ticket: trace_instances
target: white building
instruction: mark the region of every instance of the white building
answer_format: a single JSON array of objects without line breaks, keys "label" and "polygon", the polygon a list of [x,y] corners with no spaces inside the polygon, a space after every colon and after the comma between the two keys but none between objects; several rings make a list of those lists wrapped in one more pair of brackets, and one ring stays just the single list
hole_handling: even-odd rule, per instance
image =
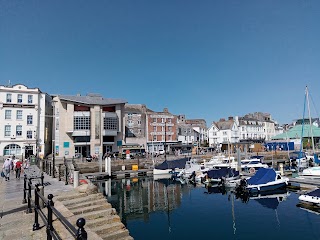
[{"label": "white building", "polygon": [[50,117],[52,113],[51,99],[49,95],[41,92],[38,88],[29,88],[21,84],[17,84],[12,86],[6,86],[0,85],[0,113],[1,117],[0,132],[0,152],[2,156],[7,156],[14,155],[22,158],[38,154],[38,156],[43,157],[50,153],[51,150],[49,132],[51,128]]},{"label": "white building", "polygon": [[53,135],[54,143],[54,151],[56,157],[64,157],[69,158],[78,154],[83,156],[94,155],[101,158],[105,153],[119,151],[120,146],[123,144],[125,127],[124,122],[124,108],[126,101],[121,99],[107,99],[98,94],[89,94],[85,96],[78,95],[74,96],[57,95],[53,97],[54,109],[54,131]]},{"label": "white building", "polygon": [[208,135],[209,145],[210,147],[214,147],[221,144],[235,143],[239,142],[239,130],[236,121],[231,117],[230,116],[228,120],[222,119],[221,118],[219,122],[213,122],[211,126],[208,129]]}]

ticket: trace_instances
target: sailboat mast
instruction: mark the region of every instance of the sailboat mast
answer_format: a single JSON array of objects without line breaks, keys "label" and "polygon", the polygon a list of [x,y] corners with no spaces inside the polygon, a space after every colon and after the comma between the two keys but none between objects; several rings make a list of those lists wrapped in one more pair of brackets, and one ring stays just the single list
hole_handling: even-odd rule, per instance
[{"label": "sailboat mast", "polygon": [[312,143],[312,148],[314,154],[315,151],[314,143],[313,134],[312,121],[311,116],[309,102],[309,95],[307,85],[306,88],[306,96],[308,111],[309,118],[310,130],[311,137]]}]

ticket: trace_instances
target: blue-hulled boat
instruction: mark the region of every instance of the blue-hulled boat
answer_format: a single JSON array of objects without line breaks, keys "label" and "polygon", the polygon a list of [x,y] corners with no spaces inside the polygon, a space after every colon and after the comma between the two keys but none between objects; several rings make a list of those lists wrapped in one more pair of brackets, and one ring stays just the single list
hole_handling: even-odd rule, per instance
[{"label": "blue-hulled boat", "polygon": [[237,171],[233,168],[229,167],[224,167],[226,168],[212,169],[208,170],[207,173],[207,178],[206,182],[214,182],[218,183],[222,181],[225,182],[232,181],[230,180],[235,180],[240,178],[239,171]]},{"label": "blue-hulled boat", "polygon": [[154,175],[161,174],[167,174],[174,173],[175,171],[179,171],[178,172],[185,168],[186,163],[188,160],[188,158],[180,158],[182,159],[170,160],[166,160],[160,164],[154,167],[153,172]]},{"label": "blue-hulled boat", "polygon": [[302,203],[308,204],[313,206],[316,207],[320,207],[320,190],[319,188],[307,193],[303,194],[299,196],[299,201]]},{"label": "blue-hulled boat", "polygon": [[247,191],[250,193],[262,192],[267,191],[272,191],[286,187],[288,185],[289,179],[286,177],[281,176],[280,174],[276,173],[274,169],[270,168],[260,168],[256,173],[256,174],[251,177],[247,180],[241,181],[240,185],[237,187],[237,191]]}]

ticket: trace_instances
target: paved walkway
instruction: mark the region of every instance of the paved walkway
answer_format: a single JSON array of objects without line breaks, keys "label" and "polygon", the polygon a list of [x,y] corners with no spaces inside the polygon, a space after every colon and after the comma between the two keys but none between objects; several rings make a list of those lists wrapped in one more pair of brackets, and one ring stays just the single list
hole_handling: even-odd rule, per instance
[{"label": "paved walkway", "polygon": [[[34,213],[26,214],[27,204],[23,204],[23,189],[24,185],[23,174],[20,179],[15,179],[15,172],[11,170],[9,182],[2,178],[0,178],[0,239],[6,240],[19,239],[27,240],[40,239],[46,239],[45,226],[41,230],[33,231],[32,229],[34,221]],[[44,192],[45,198],[50,193],[57,197],[59,194],[64,192],[73,191],[73,185],[67,185],[62,181],[58,181],[58,179],[44,174]],[[34,166],[31,166],[35,168],[25,171],[31,176],[40,176],[40,172],[38,168]],[[33,180],[34,184],[41,180]],[[40,226],[43,226],[41,219],[40,221]],[[32,197],[34,194],[32,191]]]}]

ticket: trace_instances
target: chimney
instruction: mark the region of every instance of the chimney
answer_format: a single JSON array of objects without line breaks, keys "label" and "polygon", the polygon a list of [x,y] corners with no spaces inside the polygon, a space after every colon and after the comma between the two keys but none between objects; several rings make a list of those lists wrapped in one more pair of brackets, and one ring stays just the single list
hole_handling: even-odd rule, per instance
[{"label": "chimney", "polygon": [[229,115],[228,120],[233,120],[233,118],[234,117],[230,116]]}]

